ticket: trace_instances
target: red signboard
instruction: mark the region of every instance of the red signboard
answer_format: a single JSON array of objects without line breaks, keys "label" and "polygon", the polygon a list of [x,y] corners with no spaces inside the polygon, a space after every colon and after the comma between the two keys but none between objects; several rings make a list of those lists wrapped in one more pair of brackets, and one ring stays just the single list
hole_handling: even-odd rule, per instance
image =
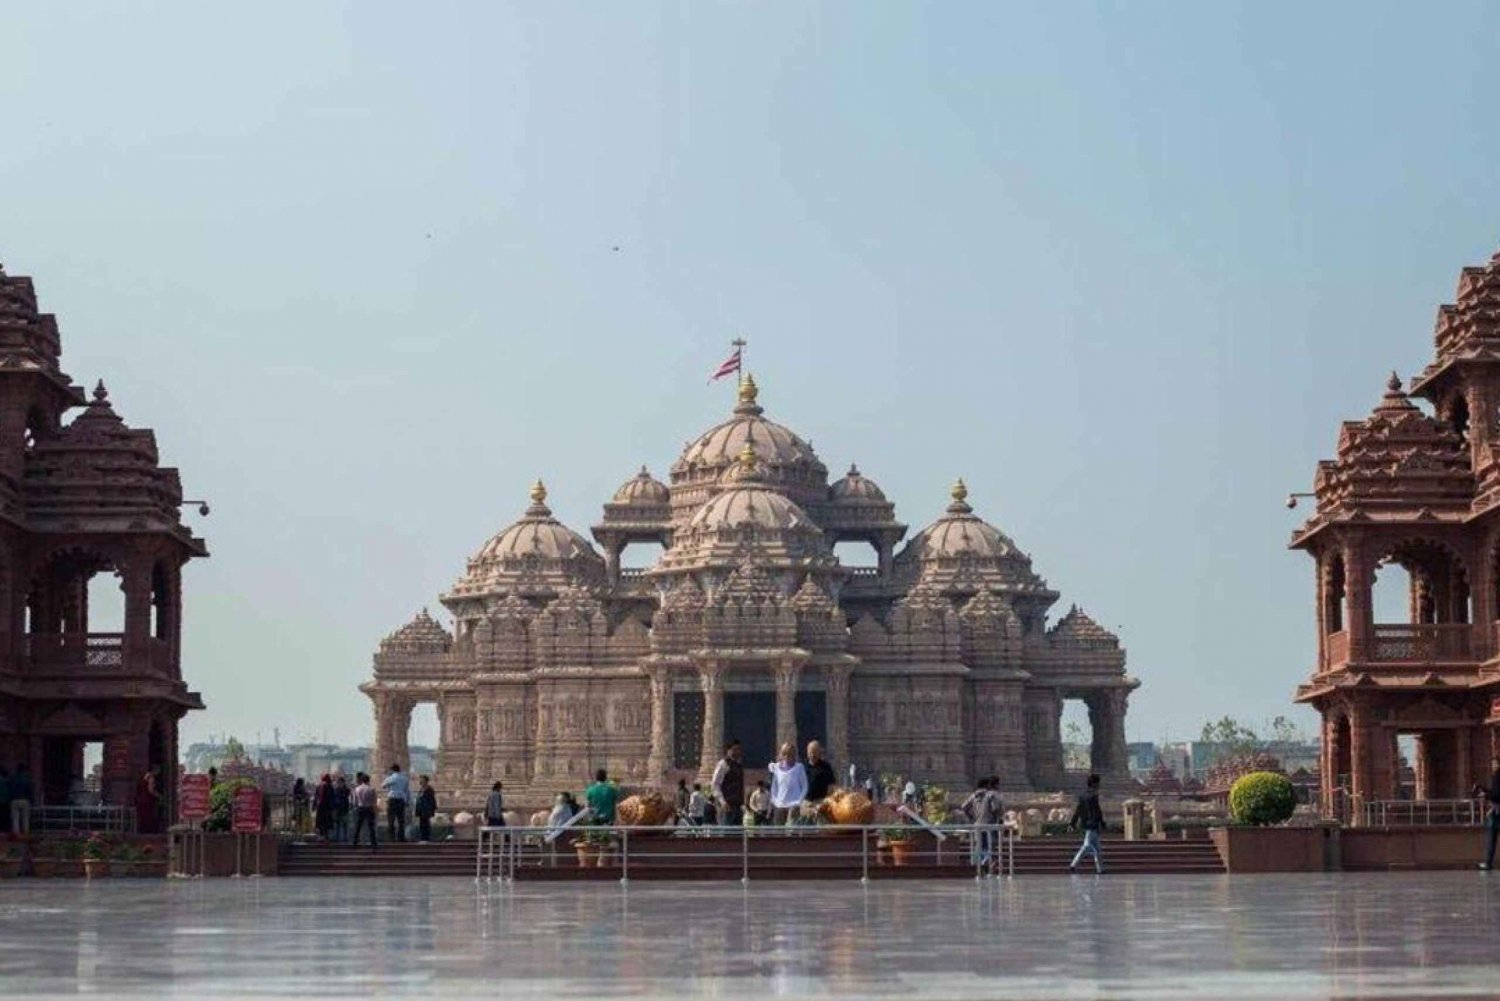
[{"label": "red signboard", "polygon": [[1492,698],[1490,710],[1490,721],[1495,722],[1500,722],[1500,696]]},{"label": "red signboard", "polygon": [[251,787],[236,788],[233,794],[231,811],[232,819],[232,830],[237,833],[250,833],[259,832],[262,828],[262,793],[258,789]]},{"label": "red signboard", "polygon": [[106,742],[104,758],[104,772],[108,777],[116,779],[131,778],[131,749],[128,741],[116,739]]},{"label": "red signboard", "polygon": [[181,821],[189,823],[201,822],[207,819],[210,813],[210,804],[211,786],[209,776],[201,773],[185,774],[180,781],[179,792],[179,816]]}]

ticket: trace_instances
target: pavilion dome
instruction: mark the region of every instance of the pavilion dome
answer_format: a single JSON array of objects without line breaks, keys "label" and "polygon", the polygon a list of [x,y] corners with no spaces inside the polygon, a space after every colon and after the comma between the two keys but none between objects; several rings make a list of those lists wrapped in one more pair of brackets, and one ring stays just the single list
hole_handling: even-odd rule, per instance
[{"label": "pavilion dome", "polygon": [[856,465],[851,464],[849,472],[830,487],[829,496],[833,502],[859,502],[884,504],[888,503],[886,496],[875,482],[862,474]]},{"label": "pavilion dome", "polygon": [[667,486],[653,477],[646,467],[642,466],[638,474],[625,482],[615,493],[611,503],[624,505],[657,507],[669,503],[670,493]]},{"label": "pavilion dome", "polygon": [[1005,534],[976,515],[967,501],[967,486],[959,479],[951,490],[951,502],[942,517],[913,536],[894,560],[897,578],[912,582],[919,577],[938,586],[969,590],[987,587],[1008,591],[1047,593],[1045,583],[1032,570],[1030,558]]},{"label": "pavilion dome", "polygon": [[420,653],[446,653],[452,645],[452,635],[431,616],[425,607],[421,612],[408,623],[385,638],[381,643],[381,652]]},{"label": "pavilion dome", "polygon": [[523,590],[556,590],[567,586],[599,584],[604,578],[604,560],[586,538],[557,520],[545,503],[547,492],[540,480],[531,489],[531,503],[521,518],[491,538],[469,562],[467,572],[448,597],[459,598],[500,592],[516,588]]}]

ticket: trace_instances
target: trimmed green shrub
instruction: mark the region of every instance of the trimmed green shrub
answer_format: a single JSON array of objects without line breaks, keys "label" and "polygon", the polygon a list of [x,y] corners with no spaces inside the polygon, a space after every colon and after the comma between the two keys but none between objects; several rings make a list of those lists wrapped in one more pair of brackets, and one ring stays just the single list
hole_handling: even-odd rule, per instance
[{"label": "trimmed green shrub", "polygon": [[1231,815],[1236,823],[1254,826],[1266,826],[1282,823],[1291,818],[1295,809],[1295,792],[1292,784],[1286,776],[1272,772],[1252,772],[1236,780],[1230,788],[1229,803]]},{"label": "trimmed green shrub", "polygon": [[247,778],[235,778],[222,781],[213,787],[210,794],[210,814],[204,826],[205,830],[213,832],[227,832],[231,830],[231,816],[234,791],[241,787],[256,788],[256,782]]}]

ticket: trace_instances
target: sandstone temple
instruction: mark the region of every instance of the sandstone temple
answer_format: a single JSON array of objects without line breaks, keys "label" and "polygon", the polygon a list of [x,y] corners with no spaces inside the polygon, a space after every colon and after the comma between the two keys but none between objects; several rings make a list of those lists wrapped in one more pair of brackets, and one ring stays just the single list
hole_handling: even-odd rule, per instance
[{"label": "sandstone temple", "polygon": [[[1319,463],[1315,481],[1316,513],[1294,534],[1291,545],[1312,555],[1316,568],[1317,660],[1296,697],[1322,714],[1321,780],[1325,812],[1359,824],[1376,814],[1376,808],[1401,796],[1402,738],[1410,739],[1416,800],[1461,800],[1487,775],[1491,754],[1500,754],[1500,418],[1500,259],[1498,254],[1485,266],[1462,269],[1454,303],[1438,308],[1434,359],[1405,387],[1394,373],[1370,417],[1341,425],[1335,458]],[[1394,601],[1376,608],[1377,578],[1395,586]]]},{"label": "sandstone temple", "polygon": [[[102,381],[89,398],[60,368],[61,341],[54,316],[39,312],[32,281],[0,272],[0,765],[28,765],[42,806],[66,804],[71,781],[84,776],[85,745],[96,744],[103,758],[100,791],[104,804],[129,811],[135,785],[148,769],[155,772],[164,795],[161,821],[174,815],[178,721],[190,710],[203,707],[199,694],[187,688],[181,672],[181,581],[183,564],[208,552],[181,519],[182,492],[177,469],[161,467],[153,431],[129,427],[114,410]],[[105,621],[106,601],[118,615]]]},{"label": "sandstone temple", "polygon": [[[365,691],[375,706],[377,765],[406,760],[406,735],[414,705],[436,703],[440,729],[436,784],[445,798],[472,803],[498,778],[516,802],[549,800],[556,790],[576,787],[598,766],[632,785],[666,784],[710,772],[727,737],[744,742],[747,766],[764,767],[781,741],[823,740],[840,775],[852,761],[862,773],[893,773],[957,787],[993,773],[1011,790],[1055,790],[1074,783],[1065,772],[1060,720],[1065,699],[1085,702],[1092,725],[1092,763],[1111,783],[1128,782],[1124,729],[1127,697],[1139,683],[1126,675],[1119,639],[1076,608],[1049,626],[1047,614],[1058,598],[1011,539],[975,514],[961,480],[941,516],[911,537],[882,490],[855,467],[830,485],[826,466],[803,438],[765,416],[750,376],[730,417],[688,443],[663,484],[643,468],[608,500],[590,541],[554,518],[539,481],[521,518],[484,544],[442,601],[456,624],[452,634],[425,611],[381,643]],[[661,546],[661,557],[648,569],[623,567],[623,554],[635,543]],[[868,546],[866,566],[846,566],[834,553],[840,542]]]}]

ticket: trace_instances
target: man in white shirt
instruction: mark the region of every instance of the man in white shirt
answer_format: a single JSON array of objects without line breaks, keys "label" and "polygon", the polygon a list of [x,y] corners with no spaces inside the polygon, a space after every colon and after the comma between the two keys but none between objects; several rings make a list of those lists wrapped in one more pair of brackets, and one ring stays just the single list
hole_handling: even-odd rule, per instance
[{"label": "man in white shirt", "polygon": [[393,763],[382,785],[387,797],[387,810],[388,840],[406,842],[406,808],[410,798],[410,787],[408,777],[402,772],[399,763]]}]

